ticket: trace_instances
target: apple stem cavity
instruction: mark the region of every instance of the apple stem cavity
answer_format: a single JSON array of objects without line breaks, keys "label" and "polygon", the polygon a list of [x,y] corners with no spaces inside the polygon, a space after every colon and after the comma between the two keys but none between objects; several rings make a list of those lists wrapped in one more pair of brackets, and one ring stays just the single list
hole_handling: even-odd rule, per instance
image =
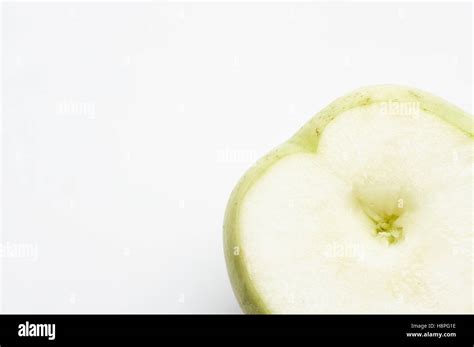
[{"label": "apple stem cavity", "polygon": [[406,193],[407,189],[393,182],[387,182],[382,178],[375,179],[364,175],[362,179],[356,180],[353,186],[353,193],[358,206],[370,220],[374,225],[373,232],[374,236],[379,238],[390,245],[396,244],[404,238],[404,228],[400,224],[400,217],[406,210]]}]

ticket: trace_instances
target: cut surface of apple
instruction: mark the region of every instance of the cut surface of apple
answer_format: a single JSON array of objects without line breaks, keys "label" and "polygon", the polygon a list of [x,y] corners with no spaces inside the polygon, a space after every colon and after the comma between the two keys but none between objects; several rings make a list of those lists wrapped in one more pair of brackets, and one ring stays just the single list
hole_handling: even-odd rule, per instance
[{"label": "cut surface of apple", "polygon": [[251,313],[467,313],[473,310],[473,122],[470,115],[434,96],[415,89],[388,85],[363,88],[335,101],[309,121],[296,135],[262,159],[246,173],[232,193],[226,212],[224,227],[225,254],[232,285],[243,311]]}]

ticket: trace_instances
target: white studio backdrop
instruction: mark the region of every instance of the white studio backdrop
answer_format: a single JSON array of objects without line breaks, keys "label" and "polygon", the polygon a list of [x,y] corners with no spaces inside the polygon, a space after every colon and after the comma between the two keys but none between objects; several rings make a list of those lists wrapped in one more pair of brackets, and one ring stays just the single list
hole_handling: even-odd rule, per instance
[{"label": "white studio backdrop", "polygon": [[387,83],[410,85],[436,94],[472,113],[472,5],[468,3],[263,3],[257,4],[171,3],[7,3],[2,4],[2,172],[1,311],[12,313],[235,313],[240,312],[227,278],[222,245],[222,224],[227,198],[238,179],[255,160],[289,137],[315,113],[339,96],[364,85]]}]

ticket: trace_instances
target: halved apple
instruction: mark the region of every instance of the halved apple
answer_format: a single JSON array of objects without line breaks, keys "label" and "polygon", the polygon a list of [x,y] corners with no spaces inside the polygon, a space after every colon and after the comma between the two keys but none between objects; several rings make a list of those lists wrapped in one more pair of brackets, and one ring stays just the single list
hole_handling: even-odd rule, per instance
[{"label": "halved apple", "polygon": [[419,90],[397,86],[384,85],[363,88],[336,100],[314,117],[288,141],[261,159],[245,174],[232,193],[226,212],[224,226],[224,242],[227,265],[234,291],[243,310],[249,313],[442,313],[473,312],[473,116],[434,96]]}]

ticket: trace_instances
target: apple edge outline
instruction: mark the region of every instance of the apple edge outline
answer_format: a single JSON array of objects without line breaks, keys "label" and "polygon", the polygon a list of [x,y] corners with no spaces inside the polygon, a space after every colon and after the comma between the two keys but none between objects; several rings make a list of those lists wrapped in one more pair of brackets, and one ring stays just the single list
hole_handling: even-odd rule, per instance
[{"label": "apple edge outline", "polygon": [[245,262],[245,250],[242,246],[239,233],[239,212],[244,197],[258,179],[263,176],[270,167],[280,159],[286,156],[297,153],[316,153],[319,140],[324,129],[331,121],[344,112],[353,108],[367,106],[388,101],[399,102],[418,102],[421,110],[437,116],[465,133],[470,137],[474,137],[474,125],[472,116],[454,105],[436,96],[418,89],[396,85],[372,85],[355,90],[335,100],[314,116],[287,141],[278,146],[256,162],[241,178],[231,193],[225,212],[223,230],[224,252],[228,273],[234,293],[244,313],[253,314],[269,314],[273,313],[264,299],[259,293],[252,280]]}]

